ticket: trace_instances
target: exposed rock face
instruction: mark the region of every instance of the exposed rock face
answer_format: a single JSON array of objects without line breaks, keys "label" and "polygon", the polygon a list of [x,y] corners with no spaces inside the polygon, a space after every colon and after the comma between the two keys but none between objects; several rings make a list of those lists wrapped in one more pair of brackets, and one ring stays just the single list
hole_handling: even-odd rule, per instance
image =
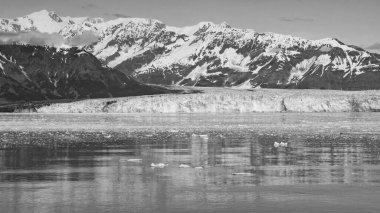
[{"label": "exposed rock face", "polygon": [[[244,88],[304,88],[353,90],[380,89],[380,55],[374,54],[354,46],[346,45],[336,39],[309,40],[290,36],[271,33],[258,33],[253,30],[234,29],[225,23],[215,24],[208,22],[203,22],[193,26],[180,28],[167,26],[163,23],[157,20],[133,18],[122,18],[106,22],[102,19],[60,17],[55,13],[44,11],[23,17],[34,21],[24,22],[4,19],[0,21],[0,28],[10,32],[37,30],[48,32],[38,22],[44,17],[45,22],[53,26],[51,33],[58,33],[68,40],[88,32],[92,32],[98,36],[98,41],[86,46],[86,50],[92,53],[105,64],[146,83],[187,85],[194,86],[222,86]],[[23,22],[32,23],[24,27]]]},{"label": "exposed rock face", "polygon": [[47,47],[24,45],[0,45],[0,97],[10,101],[27,100],[25,101],[38,100],[69,99],[98,98],[127,96],[160,93],[164,92],[138,82],[122,73],[116,70],[103,66],[101,62],[91,54],[83,50],[77,48],[63,49],[58,49],[51,47]]}]

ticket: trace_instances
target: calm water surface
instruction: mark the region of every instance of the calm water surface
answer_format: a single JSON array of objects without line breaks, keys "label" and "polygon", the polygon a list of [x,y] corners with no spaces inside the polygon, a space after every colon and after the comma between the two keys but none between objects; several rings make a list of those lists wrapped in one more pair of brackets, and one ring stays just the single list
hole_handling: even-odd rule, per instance
[{"label": "calm water surface", "polygon": [[[375,113],[353,114],[288,114],[170,115],[122,115],[118,114],[100,115],[68,115],[6,114],[0,115],[0,206],[0,212],[275,212],[380,212],[380,116]],[[287,142],[287,147],[275,147],[274,142]],[[152,168],[152,164],[164,163],[164,168]]]}]

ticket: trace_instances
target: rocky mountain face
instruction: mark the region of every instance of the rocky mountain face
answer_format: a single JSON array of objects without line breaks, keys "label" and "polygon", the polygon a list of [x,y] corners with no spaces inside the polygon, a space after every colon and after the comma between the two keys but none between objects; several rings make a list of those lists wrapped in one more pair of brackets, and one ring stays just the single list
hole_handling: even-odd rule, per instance
[{"label": "rocky mountain face", "polygon": [[95,33],[99,40],[83,48],[93,54],[105,64],[137,79],[141,82],[157,84],[171,84],[195,86],[223,86],[239,88],[308,88],[353,90],[380,89],[380,55],[374,54],[358,47],[347,45],[336,39],[309,40],[291,36],[272,33],[260,33],[250,30],[233,28],[226,23],[216,24],[209,22],[203,22],[193,26],[180,28],[168,26],[157,20],[133,18],[124,18],[108,21],[102,19],[78,18],[61,17],[52,12],[42,11],[25,17],[12,20],[0,19],[0,30],[8,32],[16,32],[32,30],[44,30],[48,32],[43,26],[38,24],[42,17],[49,25],[50,33],[57,33],[68,39],[90,32]]},{"label": "rocky mountain face", "polygon": [[86,51],[77,48],[61,49],[50,47],[23,45],[0,45],[0,99],[11,101],[19,101],[23,100],[28,101],[43,100],[66,99],[101,98],[162,93],[165,92],[138,82],[132,78],[127,76],[119,71],[103,66],[101,62],[91,54]]}]

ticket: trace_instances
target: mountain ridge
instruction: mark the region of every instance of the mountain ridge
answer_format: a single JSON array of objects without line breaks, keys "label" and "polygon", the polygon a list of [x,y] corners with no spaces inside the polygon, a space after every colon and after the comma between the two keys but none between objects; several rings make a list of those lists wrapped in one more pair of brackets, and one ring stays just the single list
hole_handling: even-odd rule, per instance
[{"label": "mountain ridge", "polygon": [[[317,40],[310,40],[292,36],[273,33],[259,33],[250,29],[239,29],[231,27],[227,23],[215,24],[211,22],[202,22],[196,25],[181,28],[169,26],[160,21],[154,19],[132,18],[120,18],[108,21],[101,19],[59,17],[56,13],[43,11],[39,13],[56,21],[60,27],[51,27],[60,35],[67,39],[90,32],[96,35],[98,40],[83,47],[88,51],[93,54],[105,64],[135,78],[144,83],[163,84],[171,84],[191,86],[223,86],[239,88],[258,88],[262,87],[277,88],[306,88],[351,90],[380,89],[380,57],[361,48],[351,45],[346,45],[337,39],[329,38]],[[28,29],[24,27],[17,27],[12,31],[17,33],[17,29]],[[4,27],[0,23],[0,29],[9,29]],[[68,23],[63,27],[62,22]]]},{"label": "mountain ridge", "polygon": [[0,45],[0,94],[1,102],[9,103],[19,101],[63,100],[71,100],[93,98],[121,97],[128,96],[158,94],[168,92],[163,89],[142,84],[131,77],[125,75],[119,71],[103,66],[101,62],[94,56],[86,51],[78,48],[61,49],[45,46],[19,45]]}]

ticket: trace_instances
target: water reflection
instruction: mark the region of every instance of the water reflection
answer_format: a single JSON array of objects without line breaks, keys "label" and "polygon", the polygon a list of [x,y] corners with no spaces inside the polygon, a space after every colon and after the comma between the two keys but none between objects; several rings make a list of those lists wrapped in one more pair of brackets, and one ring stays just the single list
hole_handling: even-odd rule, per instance
[{"label": "water reflection", "polygon": [[[238,132],[230,132],[192,133],[180,132],[153,132],[140,137],[129,138],[105,145],[91,146],[84,146],[80,148],[60,147],[45,147],[31,146],[0,150],[0,206],[12,212],[83,212],[84,208],[88,212],[123,212],[127,209],[131,212],[173,212],[182,210],[193,211],[227,211],[235,209],[242,211],[249,211],[254,207],[268,211],[272,208],[276,209],[276,205],[263,205],[273,202],[302,202],[305,196],[317,203],[326,202],[326,199],[345,199],[347,205],[360,205],[364,202],[371,202],[372,196],[380,195],[379,187],[369,190],[365,187],[380,184],[380,142],[377,138],[363,137],[341,137],[262,134]],[[354,202],[353,197],[341,197],[333,195],[340,192],[360,194],[368,198],[360,203]],[[169,165],[164,168],[151,168],[150,163],[164,163]],[[273,147],[274,142],[288,142],[288,147]],[[360,187],[347,192],[346,186],[341,184]],[[372,209],[378,209],[376,201],[365,205],[372,205]],[[190,165],[190,168],[179,168],[180,164]],[[48,137],[53,134],[46,132],[43,136]]]}]

